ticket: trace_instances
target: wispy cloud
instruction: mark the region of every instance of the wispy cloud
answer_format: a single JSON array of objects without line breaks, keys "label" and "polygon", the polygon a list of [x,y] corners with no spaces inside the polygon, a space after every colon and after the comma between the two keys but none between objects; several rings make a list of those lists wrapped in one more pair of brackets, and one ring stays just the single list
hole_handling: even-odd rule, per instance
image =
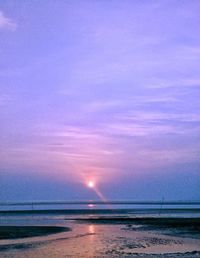
[{"label": "wispy cloud", "polygon": [[175,133],[176,131],[174,127],[169,125],[151,125],[136,123],[115,123],[117,124],[112,124],[107,127],[107,133],[109,133],[112,135],[118,135],[130,137],[133,136],[150,136],[160,134],[166,134]]},{"label": "wispy cloud", "polygon": [[147,84],[147,87],[150,88],[164,88],[172,88],[179,87],[177,88],[190,87],[200,87],[200,78],[198,77],[194,77],[190,78],[187,77],[183,78],[172,80],[156,79],[149,84]]},{"label": "wispy cloud", "polygon": [[6,29],[15,30],[17,26],[17,24],[11,19],[5,16],[3,12],[1,10],[0,12],[0,29]]},{"label": "wispy cloud", "polygon": [[131,121],[150,122],[168,121],[185,122],[200,122],[200,115],[197,113],[175,113],[151,112],[137,111],[135,112],[131,111],[121,117],[119,115],[119,119],[124,120]]}]

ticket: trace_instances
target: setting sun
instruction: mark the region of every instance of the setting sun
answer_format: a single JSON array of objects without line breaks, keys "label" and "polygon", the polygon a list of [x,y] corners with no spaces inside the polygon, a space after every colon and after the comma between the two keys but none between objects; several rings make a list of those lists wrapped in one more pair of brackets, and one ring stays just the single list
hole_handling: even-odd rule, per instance
[{"label": "setting sun", "polygon": [[89,186],[87,187],[93,188],[94,186],[94,182],[93,181],[89,181],[87,185]]}]

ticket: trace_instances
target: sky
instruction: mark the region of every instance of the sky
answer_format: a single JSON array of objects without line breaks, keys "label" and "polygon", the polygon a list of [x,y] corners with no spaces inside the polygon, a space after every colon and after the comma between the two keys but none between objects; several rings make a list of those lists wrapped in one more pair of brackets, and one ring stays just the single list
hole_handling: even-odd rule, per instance
[{"label": "sky", "polygon": [[[145,199],[196,200],[200,199],[200,34],[200,0],[194,0],[67,0],[21,1],[7,0],[0,0],[0,200],[84,200],[101,198],[100,192],[106,199]],[[93,181],[97,190],[87,188],[88,181]]]}]

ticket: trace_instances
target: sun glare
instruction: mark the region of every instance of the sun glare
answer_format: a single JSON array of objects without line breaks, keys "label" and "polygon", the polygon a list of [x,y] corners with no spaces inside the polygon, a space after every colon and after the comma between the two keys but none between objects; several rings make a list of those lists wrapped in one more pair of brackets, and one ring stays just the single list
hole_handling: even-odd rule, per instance
[{"label": "sun glare", "polygon": [[93,181],[89,181],[88,183],[88,187],[91,188],[95,187],[94,186],[94,182]]}]

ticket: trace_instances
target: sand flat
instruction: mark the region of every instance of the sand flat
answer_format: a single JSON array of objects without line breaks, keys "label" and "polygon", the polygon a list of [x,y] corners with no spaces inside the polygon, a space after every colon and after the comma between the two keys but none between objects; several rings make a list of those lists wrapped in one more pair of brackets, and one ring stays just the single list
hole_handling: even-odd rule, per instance
[{"label": "sand flat", "polygon": [[[103,215],[94,217],[68,219],[64,215],[53,217],[31,217],[29,223],[33,224],[37,222],[37,226],[26,226],[20,225],[22,232],[16,238],[0,239],[0,257],[10,257],[16,258],[21,257],[39,258],[46,257],[97,257],[200,257],[199,218],[172,218],[127,218],[107,216]],[[8,226],[3,229],[18,234],[17,227]],[[23,217],[20,217],[18,223],[22,224],[27,222],[27,216],[23,223]],[[49,232],[40,232],[43,227]],[[22,235],[32,231],[29,236]],[[46,228],[41,224],[47,223]],[[38,233],[34,235],[34,230]],[[11,220],[13,225],[15,221]]]}]

